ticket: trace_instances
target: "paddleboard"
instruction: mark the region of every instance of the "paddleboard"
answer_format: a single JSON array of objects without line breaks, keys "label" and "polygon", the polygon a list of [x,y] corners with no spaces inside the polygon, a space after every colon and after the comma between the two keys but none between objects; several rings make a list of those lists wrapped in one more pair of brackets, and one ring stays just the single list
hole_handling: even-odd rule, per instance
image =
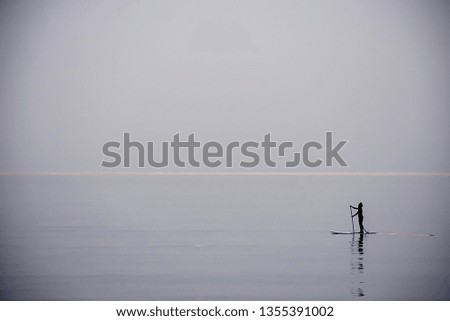
[{"label": "paddleboard", "polygon": [[[388,235],[396,235],[400,236],[417,237],[439,237],[438,235],[430,234],[409,234],[405,233],[387,232],[368,232],[363,234],[369,234]],[[330,230],[330,233],[334,235],[357,235],[362,233],[359,232],[354,232],[342,231]]]},{"label": "paddleboard", "polygon": [[[330,230],[331,234],[350,234],[348,235],[357,234],[362,234],[359,232],[354,232],[340,231]],[[364,234],[375,234],[378,232],[367,232],[365,233],[361,233]]]}]

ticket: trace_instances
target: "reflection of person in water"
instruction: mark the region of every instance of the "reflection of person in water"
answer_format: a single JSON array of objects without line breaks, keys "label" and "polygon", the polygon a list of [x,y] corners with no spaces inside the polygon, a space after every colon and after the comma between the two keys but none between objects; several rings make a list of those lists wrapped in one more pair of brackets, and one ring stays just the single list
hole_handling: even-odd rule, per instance
[{"label": "reflection of person in water", "polygon": [[364,252],[364,237],[367,237],[364,235],[360,234],[358,242],[358,252],[360,256],[361,254],[361,259]]},{"label": "reflection of person in water", "polygon": [[367,236],[362,232],[356,240],[354,235],[350,244],[352,257],[350,262],[351,264],[351,291],[352,295],[359,297],[365,297],[364,285],[365,281],[364,280],[364,240]]},{"label": "reflection of person in water", "polygon": [[362,233],[367,232],[364,227],[363,224],[363,218],[364,220],[363,213],[363,205],[361,201],[358,206],[359,207],[349,206],[353,209],[356,209],[357,211],[356,213],[351,216],[353,217],[357,215],[358,215],[358,220],[360,229],[360,233]]}]

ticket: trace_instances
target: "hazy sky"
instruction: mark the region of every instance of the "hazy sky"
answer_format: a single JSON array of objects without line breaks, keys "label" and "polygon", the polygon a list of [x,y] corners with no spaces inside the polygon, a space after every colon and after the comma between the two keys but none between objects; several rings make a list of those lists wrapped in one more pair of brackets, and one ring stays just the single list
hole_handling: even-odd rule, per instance
[{"label": "hazy sky", "polygon": [[168,140],[179,131],[185,137],[194,131],[201,141],[261,140],[268,131],[275,140],[292,140],[298,145],[313,139],[324,141],[325,131],[333,131],[337,139],[350,140],[342,153],[352,171],[399,171],[450,172],[450,3],[445,1],[192,1],[1,1],[0,11],[0,171],[64,171],[101,170],[103,142],[120,139],[126,130],[138,141]]}]

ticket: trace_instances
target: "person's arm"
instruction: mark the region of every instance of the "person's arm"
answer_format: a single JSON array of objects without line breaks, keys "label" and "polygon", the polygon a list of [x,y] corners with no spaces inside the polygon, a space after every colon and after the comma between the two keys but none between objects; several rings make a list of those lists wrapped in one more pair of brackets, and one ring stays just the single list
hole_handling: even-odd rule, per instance
[{"label": "person's arm", "polygon": [[354,209],[359,209],[356,207],[354,207],[350,205],[351,208]]}]

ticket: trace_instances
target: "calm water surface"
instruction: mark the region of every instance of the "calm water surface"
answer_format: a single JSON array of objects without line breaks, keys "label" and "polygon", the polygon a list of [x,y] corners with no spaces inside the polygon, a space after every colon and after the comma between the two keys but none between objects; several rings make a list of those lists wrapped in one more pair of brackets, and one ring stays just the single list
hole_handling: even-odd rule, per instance
[{"label": "calm water surface", "polygon": [[[2,176],[0,180],[0,299],[22,300],[315,300],[450,300],[450,238],[447,233],[450,221],[450,179],[445,177],[374,177],[170,176],[106,177],[66,176]],[[329,229],[352,230],[348,204],[356,205],[360,201],[364,202],[366,229],[383,233],[363,236],[331,235]],[[434,233],[440,237],[424,237],[419,233]]]}]

